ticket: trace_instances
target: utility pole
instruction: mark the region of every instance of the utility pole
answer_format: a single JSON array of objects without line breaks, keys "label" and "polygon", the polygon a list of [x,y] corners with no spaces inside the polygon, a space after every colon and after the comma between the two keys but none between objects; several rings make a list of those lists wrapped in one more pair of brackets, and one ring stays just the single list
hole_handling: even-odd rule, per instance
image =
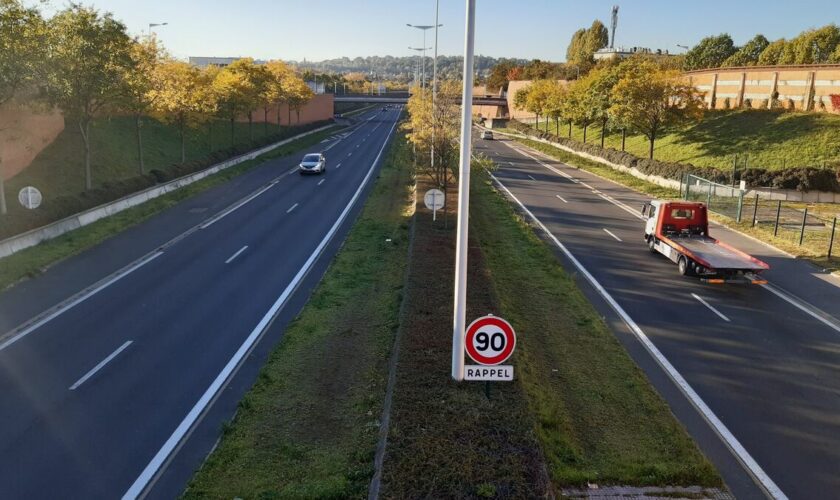
[{"label": "utility pole", "polygon": [[451,375],[454,380],[462,381],[464,377],[464,331],[466,318],[468,229],[471,146],[471,123],[475,18],[475,0],[466,0],[466,20],[463,77],[459,167],[458,206],[455,275],[452,364]]}]

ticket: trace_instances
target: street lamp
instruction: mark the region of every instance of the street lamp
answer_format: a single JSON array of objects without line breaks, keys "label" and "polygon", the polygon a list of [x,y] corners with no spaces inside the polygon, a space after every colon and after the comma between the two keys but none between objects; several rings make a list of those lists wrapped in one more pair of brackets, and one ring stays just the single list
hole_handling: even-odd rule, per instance
[{"label": "street lamp", "polygon": [[684,45],[676,44],[677,47],[684,49],[687,51],[690,50],[689,47]]},{"label": "street lamp", "polygon": [[[420,48],[411,47],[407,47],[411,50],[418,52],[418,57],[420,57],[420,52],[424,53],[427,48],[425,46]],[[417,70],[416,68],[415,75],[415,85],[418,79],[419,81],[420,71],[420,65],[418,60]],[[432,47],[428,47],[429,50]],[[421,83],[421,88],[422,86],[422,81]]]},{"label": "street lamp", "polygon": [[149,23],[148,26],[148,33],[150,37],[152,34],[152,28],[160,26],[164,26],[168,25],[168,22],[165,22],[161,23]]},{"label": "street lamp", "polygon": [[[414,28],[419,29],[423,32],[423,47],[426,48],[426,31],[432,28],[438,27],[443,25],[414,25],[407,23],[406,26]],[[422,71],[421,88],[425,88],[425,48],[422,55],[423,58]]]}]

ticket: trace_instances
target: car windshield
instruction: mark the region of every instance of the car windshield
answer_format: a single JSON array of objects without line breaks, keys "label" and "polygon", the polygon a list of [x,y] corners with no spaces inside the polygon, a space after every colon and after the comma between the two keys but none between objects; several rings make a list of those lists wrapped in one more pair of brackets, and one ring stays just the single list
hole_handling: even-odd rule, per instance
[{"label": "car windshield", "polygon": [[320,155],[316,154],[309,154],[304,157],[302,161],[307,163],[312,162],[316,162],[320,161]]}]

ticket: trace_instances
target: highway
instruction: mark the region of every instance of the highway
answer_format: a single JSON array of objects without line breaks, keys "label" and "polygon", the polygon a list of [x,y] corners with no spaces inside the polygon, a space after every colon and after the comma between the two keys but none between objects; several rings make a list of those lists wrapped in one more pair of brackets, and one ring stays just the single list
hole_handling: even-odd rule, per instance
[{"label": "highway", "polygon": [[649,253],[643,237],[643,222],[638,214],[647,196],[559,162],[513,141],[503,138],[493,141],[475,140],[474,154],[487,154],[497,165],[497,187],[533,224],[541,224],[540,232],[603,315],[622,342],[722,474],[737,498],[837,498],[840,484],[840,281],[804,263],[790,258],[758,242],[716,226],[709,231],[713,235],[768,262],[772,269],[763,275],[771,282],[768,286],[719,285],[701,284],[697,279],[679,276],[675,265],[660,255]]},{"label": "highway", "polygon": [[241,396],[251,385],[263,360],[304,304],[342,242],[366,198],[400,113],[395,108],[382,113],[378,108],[354,119],[354,125],[311,149],[325,151],[328,166],[325,175],[299,176],[295,167],[303,153],[271,160],[228,182],[197,195],[1,294],[0,302],[0,340],[0,452],[4,458],[0,473],[0,495],[4,498],[176,498],[217,440],[222,423],[230,419]]}]

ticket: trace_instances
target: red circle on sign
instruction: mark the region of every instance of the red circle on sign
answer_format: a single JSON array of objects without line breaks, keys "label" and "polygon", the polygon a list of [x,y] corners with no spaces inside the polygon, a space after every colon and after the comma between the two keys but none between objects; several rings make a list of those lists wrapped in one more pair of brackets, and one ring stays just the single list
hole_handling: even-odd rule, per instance
[{"label": "red circle on sign", "polygon": [[[468,326],[465,336],[465,347],[468,354],[475,362],[484,365],[497,365],[502,363],[510,357],[514,350],[516,342],[516,336],[512,327],[508,322],[501,318],[493,316],[485,316],[477,319]],[[474,343],[477,334],[481,332],[484,327],[496,327],[505,336],[505,345],[501,351],[491,356],[484,356],[478,349]]]}]

